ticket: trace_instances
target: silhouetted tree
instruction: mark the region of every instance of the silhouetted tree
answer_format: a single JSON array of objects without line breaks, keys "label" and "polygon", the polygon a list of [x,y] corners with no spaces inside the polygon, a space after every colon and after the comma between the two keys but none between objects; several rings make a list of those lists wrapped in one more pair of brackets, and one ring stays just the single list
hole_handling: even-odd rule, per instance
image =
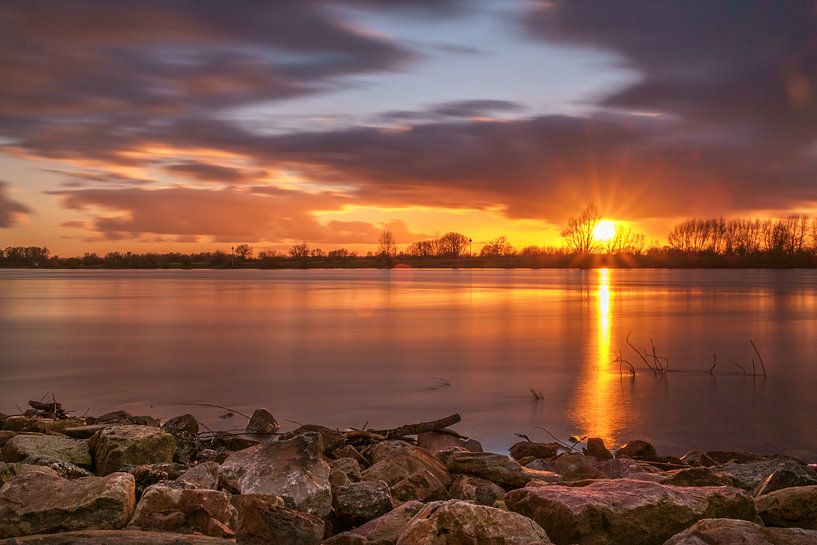
[{"label": "silhouetted tree", "polygon": [[460,233],[453,232],[449,232],[438,239],[436,250],[437,255],[448,257],[458,257],[463,255],[468,246],[469,238]]},{"label": "silhouetted tree", "polygon": [[392,257],[397,254],[397,247],[395,238],[393,234],[390,230],[383,230],[378,239],[378,254],[385,255]]},{"label": "silhouetted tree", "polygon": [[246,244],[240,244],[234,248],[234,252],[237,257],[242,260],[247,260],[252,258],[254,251],[252,247]]},{"label": "silhouetted tree", "polygon": [[290,257],[295,258],[305,258],[309,256],[309,246],[305,243],[301,243],[303,244],[294,245],[290,248],[289,253]]},{"label": "silhouetted tree", "polygon": [[515,249],[508,240],[506,236],[501,236],[489,242],[483,246],[480,252],[480,256],[508,256],[515,255]]},{"label": "silhouetted tree", "polygon": [[569,218],[567,227],[561,233],[569,250],[573,253],[587,253],[593,250],[594,246],[594,231],[596,226],[601,218],[600,212],[594,204],[589,204],[579,216]]}]

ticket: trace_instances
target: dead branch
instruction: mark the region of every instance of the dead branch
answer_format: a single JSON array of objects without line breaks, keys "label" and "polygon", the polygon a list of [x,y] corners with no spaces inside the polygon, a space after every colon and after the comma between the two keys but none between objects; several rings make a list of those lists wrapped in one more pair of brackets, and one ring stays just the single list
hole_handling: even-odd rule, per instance
[{"label": "dead branch", "polygon": [[742,373],[745,377],[746,373],[746,370],[742,365],[737,362],[733,360],[729,360],[731,361],[729,362],[738,367],[742,370]]},{"label": "dead branch", "polygon": [[749,341],[758,357],[763,373],[763,377],[767,376],[765,365],[762,357],[757,347],[751,338]]},{"label": "dead branch", "polygon": [[392,439],[432,431],[438,431],[460,422],[461,418],[459,414],[454,414],[438,420],[405,425],[390,429],[380,430],[369,430],[373,433],[384,436],[388,439]]},{"label": "dead branch", "polygon": [[712,375],[715,368],[717,364],[717,356],[714,352],[713,354],[713,362],[712,366],[709,370],[709,374]]},{"label": "dead branch", "polygon": [[536,401],[542,400],[544,397],[542,393],[535,390],[531,387],[529,389],[531,393]]}]

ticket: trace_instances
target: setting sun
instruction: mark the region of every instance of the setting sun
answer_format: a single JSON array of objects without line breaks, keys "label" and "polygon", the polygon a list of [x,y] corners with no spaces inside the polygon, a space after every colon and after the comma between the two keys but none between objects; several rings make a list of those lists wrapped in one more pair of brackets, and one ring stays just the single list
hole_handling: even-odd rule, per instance
[{"label": "setting sun", "polygon": [[615,222],[608,220],[600,220],[593,229],[593,238],[595,242],[600,242],[604,243],[608,242],[614,238],[616,233],[616,227]]}]

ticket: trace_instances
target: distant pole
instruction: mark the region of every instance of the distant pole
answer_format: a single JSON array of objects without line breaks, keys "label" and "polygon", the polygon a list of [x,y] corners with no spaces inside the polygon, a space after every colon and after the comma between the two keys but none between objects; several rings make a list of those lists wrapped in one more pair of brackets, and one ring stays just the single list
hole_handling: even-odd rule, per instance
[{"label": "distant pole", "polygon": [[234,268],[235,248],[231,246],[231,268]]},{"label": "distant pole", "polygon": [[469,238],[469,256],[472,257],[473,257],[473,253],[472,244],[473,243],[472,238]]}]

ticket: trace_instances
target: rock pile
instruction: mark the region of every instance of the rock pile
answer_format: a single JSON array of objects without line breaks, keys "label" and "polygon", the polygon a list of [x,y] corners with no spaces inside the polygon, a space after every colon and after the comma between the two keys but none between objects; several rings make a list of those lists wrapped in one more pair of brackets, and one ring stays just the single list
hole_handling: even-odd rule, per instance
[{"label": "rock pile", "polygon": [[182,415],[164,423],[118,411],[93,419],[70,419],[55,402],[0,421],[0,538],[8,545],[135,545],[276,544],[299,545],[544,545],[716,545],[738,543],[757,545],[817,545],[817,474],[812,467],[792,458],[727,452],[693,452],[681,458],[660,457],[652,445],[635,439],[612,453],[600,438],[572,445],[523,441],[509,446],[510,455],[483,452],[481,444],[450,429],[459,416],[387,430],[337,430],[310,424],[282,434],[270,411],[256,410],[245,434],[211,434],[204,439],[193,415]]}]

